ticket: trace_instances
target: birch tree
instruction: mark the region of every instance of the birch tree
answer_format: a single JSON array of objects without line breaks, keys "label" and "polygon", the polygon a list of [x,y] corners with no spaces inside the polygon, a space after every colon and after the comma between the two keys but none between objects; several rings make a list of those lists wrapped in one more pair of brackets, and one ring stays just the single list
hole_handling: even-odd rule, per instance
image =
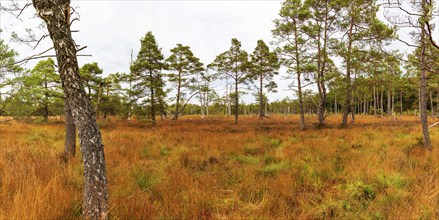
[{"label": "birch tree", "polygon": [[101,134],[95,118],[95,114],[92,106],[87,96],[80,77],[77,59],[77,48],[72,38],[70,28],[70,24],[66,22],[66,18],[69,17],[70,10],[70,0],[65,0],[61,1],[57,0],[33,0],[32,3],[36,10],[39,17],[44,20],[53,43],[56,54],[62,85],[66,99],[72,111],[72,115],[78,130],[80,145],[84,167],[84,177],[85,179],[84,190],[83,213],[86,218],[95,219],[107,219],[108,215],[108,188],[104,150]]}]

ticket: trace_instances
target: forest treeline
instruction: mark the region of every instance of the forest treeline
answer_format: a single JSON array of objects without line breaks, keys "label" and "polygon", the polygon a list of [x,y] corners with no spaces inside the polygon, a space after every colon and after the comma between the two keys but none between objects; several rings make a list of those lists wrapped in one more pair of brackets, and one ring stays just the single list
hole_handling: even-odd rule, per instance
[{"label": "forest treeline", "polygon": [[[416,114],[421,113],[421,64],[427,69],[429,82],[426,88],[426,106],[431,115],[439,111],[439,82],[435,73],[438,67],[437,52],[434,44],[427,43],[422,48],[420,42],[428,42],[428,32],[420,41],[421,31],[412,33],[412,44],[417,46],[410,55],[405,56],[389,44],[399,39],[396,32],[404,21],[404,17],[390,16],[386,22],[377,17],[379,6],[368,1],[350,1],[286,0],[282,5],[272,31],[274,41],[269,44],[259,39],[253,51],[243,51],[240,40],[232,38],[230,49],[221,53],[209,64],[204,64],[192,52],[189,46],[178,44],[170,50],[171,55],[166,57],[152,32],[147,32],[140,41],[141,45],[138,55],[130,57],[130,71],[126,73],[105,73],[98,63],[88,63],[80,67],[80,77],[98,118],[113,115],[128,119],[135,117],[155,122],[156,116],[176,119],[181,115],[197,114],[202,115],[235,115],[235,123],[238,123],[238,115],[257,114],[262,118],[267,114],[301,114],[301,128],[306,128],[305,114],[318,114],[320,127],[325,125],[325,117],[330,114],[343,113],[342,125],[346,126],[348,115],[361,114],[375,115]],[[56,63],[50,58],[39,61],[31,70],[17,66],[17,53],[1,39],[0,44],[0,61],[2,68],[0,110],[1,115],[20,117],[40,116],[46,121],[50,115],[64,115],[64,97]],[[286,70],[280,78],[290,81],[291,96],[281,100],[268,100],[267,93],[276,92],[277,86],[274,78],[282,67]],[[254,94],[254,103],[244,103],[243,94]],[[419,3],[413,3],[412,10],[426,9],[431,15],[431,10]],[[425,60],[420,60],[421,54],[425,54]],[[388,11],[393,8],[389,2]]]}]

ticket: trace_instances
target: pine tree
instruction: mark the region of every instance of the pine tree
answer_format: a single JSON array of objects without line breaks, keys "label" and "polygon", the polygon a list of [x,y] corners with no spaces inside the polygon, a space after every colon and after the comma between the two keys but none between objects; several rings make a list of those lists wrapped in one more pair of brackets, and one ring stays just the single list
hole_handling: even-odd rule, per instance
[{"label": "pine tree", "polygon": [[229,50],[224,52],[217,56],[213,63],[209,65],[212,68],[217,70],[221,74],[220,78],[231,78],[234,83],[234,94],[233,92],[230,97],[234,99],[234,106],[235,124],[238,125],[239,105],[239,85],[249,80],[248,73],[249,64],[248,59],[248,53],[241,49],[241,42],[234,38],[231,41],[232,44]]},{"label": "pine tree", "polygon": [[347,127],[347,122],[348,114],[352,112],[352,91],[353,93],[352,77],[356,56],[361,56],[362,52],[373,44],[379,44],[393,36],[393,30],[386,26],[383,22],[378,19],[377,14],[378,8],[374,2],[372,3],[366,0],[354,0],[344,5],[344,19],[339,24],[339,29],[347,36],[345,41],[341,41],[341,42],[338,52],[343,59],[346,67],[345,84],[346,87],[345,92],[345,98],[343,106],[343,110],[342,127]]},{"label": "pine tree", "polygon": [[32,70],[30,76],[25,78],[25,83],[29,85],[27,90],[32,96],[33,103],[37,104],[37,111],[42,113],[43,117],[47,121],[50,113],[49,109],[52,104],[57,101],[60,102],[63,97],[61,88],[59,75],[55,73],[55,65],[54,60],[50,59],[40,61],[36,65]]},{"label": "pine tree", "polygon": [[[306,68],[310,66],[310,62],[309,44],[305,32],[309,24],[307,23],[310,16],[309,10],[303,6],[303,2],[300,0],[287,0],[283,2],[282,7],[279,13],[280,18],[275,20],[275,29],[271,31],[276,39],[277,49],[280,55],[282,65],[286,67],[288,74],[292,74],[292,78],[296,80],[297,84],[296,89],[297,87],[296,93],[298,100],[300,119],[300,126],[302,130],[306,128],[305,122],[303,96],[303,80],[304,76],[307,72]],[[292,86],[295,83],[291,83]]]},{"label": "pine tree", "polygon": [[[10,74],[13,74],[18,73],[22,71],[21,67],[15,64],[16,62],[15,58],[18,54],[5,43],[3,39],[0,39],[0,115],[2,115],[5,107],[6,107],[8,103],[6,100],[7,99],[6,95],[3,90],[6,86],[11,85]],[[1,34],[1,30],[0,28],[0,32]]]},{"label": "pine tree", "polygon": [[156,120],[155,118],[157,110],[163,111],[163,109],[157,109],[157,103],[159,106],[164,105],[163,96],[165,95],[164,88],[164,84],[162,71],[166,66],[164,62],[164,57],[161,51],[152,32],[148,32],[141,40],[141,47],[136,59],[133,63],[130,69],[136,76],[138,80],[136,81],[134,86],[135,92],[137,96],[149,95],[148,103],[149,101],[149,113],[154,127],[156,124]]},{"label": "pine tree", "polygon": [[276,53],[270,51],[268,47],[263,40],[259,40],[255,49],[251,57],[251,64],[252,64],[250,69],[252,78],[258,80],[259,84],[259,117],[261,120],[265,116],[264,109],[263,105],[269,103],[264,103],[263,94],[264,96],[263,90],[264,86],[268,92],[275,92],[278,85],[274,82],[273,77],[278,74],[279,64],[278,59]]},{"label": "pine tree", "polygon": [[332,51],[330,50],[329,43],[334,39],[334,35],[337,31],[336,26],[342,17],[340,16],[342,8],[346,1],[340,0],[306,0],[303,7],[305,10],[309,10],[308,21],[306,25],[303,29],[305,34],[307,35],[310,40],[309,43],[316,49],[313,53],[313,57],[315,60],[315,64],[312,71],[316,73],[314,77],[317,85],[319,98],[318,107],[318,112],[319,126],[321,127],[325,126],[326,109],[327,101],[327,83],[330,81],[329,72],[332,72],[331,60],[330,56]]},{"label": "pine tree", "polygon": [[198,92],[196,87],[190,82],[196,80],[196,74],[197,74],[204,70],[203,65],[198,58],[194,56],[189,46],[184,46],[178,43],[177,46],[170,50],[172,54],[166,59],[170,71],[174,71],[168,75],[168,80],[175,86],[177,91],[174,116],[173,120],[177,120],[179,113],[184,109],[180,109],[181,101],[182,96],[184,95],[184,91],[189,92],[191,95],[188,97],[192,97]]}]

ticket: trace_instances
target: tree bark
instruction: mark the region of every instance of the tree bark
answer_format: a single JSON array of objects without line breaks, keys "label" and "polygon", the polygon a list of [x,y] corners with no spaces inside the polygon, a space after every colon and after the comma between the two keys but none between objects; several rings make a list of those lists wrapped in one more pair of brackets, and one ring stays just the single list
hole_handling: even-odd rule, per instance
[{"label": "tree bark", "polygon": [[[323,34],[322,36],[319,28],[317,39],[318,55],[317,61],[318,71],[317,83],[319,95],[318,112],[319,127],[325,127],[325,116],[326,110],[327,94],[325,82],[325,71],[327,60],[327,51],[328,35],[329,21],[328,15],[329,7],[328,9],[329,4],[327,1],[325,5],[325,10],[326,14],[323,23]],[[323,44],[322,46],[321,40],[323,40]]]},{"label": "tree bark", "polygon": [[44,100],[44,119],[47,123],[49,116],[49,109],[48,104],[49,100],[48,102],[49,97],[48,90],[48,84],[46,79],[44,80],[46,80],[44,84],[45,89]]},{"label": "tree bark", "polygon": [[[436,91],[436,112],[438,112],[439,114],[439,91]],[[439,90],[439,86],[438,84],[438,88]]]},{"label": "tree bark", "polygon": [[84,175],[85,179],[84,192],[83,213],[86,218],[93,219],[107,219],[108,205],[108,192],[104,149],[100,132],[95,117],[94,111],[85,91],[79,75],[79,69],[76,54],[76,48],[72,38],[69,26],[65,21],[67,12],[66,8],[69,7],[70,0],[33,0],[33,5],[37,12],[39,17],[43,19],[47,25],[47,28],[54,45],[58,63],[61,81],[66,99],[71,108],[73,117],[78,130],[80,141],[80,145],[84,166]]},{"label": "tree bark", "polygon": [[377,114],[377,95],[376,86],[373,86],[373,105],[374,109],[373,113],[374,111],[374,116],[378,115]]},{"label": "tree bark", "polygon": [[402,117],[403,111],[403,92],[401,89],[400,94],[400,105],[401,103],[400,110],[400,114]]},{"label": "tree bark", "polygon": [[384,89],[385,88],[381,87],[381,91],[380,102],[380,113],[382,117],[384,113]]},{"label": "tree bark", "polygon": [[76,153],[76,125],[74,124],[74,120],[72,115],[72,111],[70,107],[69,103],[66,98],[65,101],[65,125],[66,129],[65,138],[65,151],[64,151],[67,158],[74,157]]},{"label": "tree bark", "polygon": [[235,107],[234,111],[235,117],[235,125],[238,125],[238,119],[239,111],[238,113],[239,107],[238,109],[239,105],[238,89],[238,80],[237,78],[235,85]]},{"label": "tree bark", "polygon": [[173,120],[177,120],[178,119],[179,111],[179,105],[181,93],[181,72],[179,69],[178,74],[178,84],[177,91],[176,102],[175,111],[174,115]]},{"label": "tree bark", "polygon": [[346,98],[343,109],[342,127],[346,127],[347,123],[348,115],[351,110],[351,97],[352,93],[351,76],[351,61],[352,41],[353,27],[354,25],[353,18],[351,18],[349,31],[348,38],[348,51],[346,59]]},{"label": "tree bark", "polygon": [[392,115],[391,109],[392,111],[392,102],[391,104],[392,99],[390,90],[388,90],[387,93],[387,115],[390,116]]},{"label": "tree bark", "polygon": [[394,108],[395,106],[395,92],[393,84],[392,85],[392,89],[391,98],[392,96],[391,105],[391,114],[394,118],[395,114],[394,115],[395,110]]},{"label": "tree bark", "polygon": [[155,100],[154,89],[154,83],[155,81],[153,77],[152,71],[151,70],[149,71],[150,75],[150,92],[150,96],[151,112],[151,116],[152,124],[155,128],[156,124],[156,120],[155,115],[156,117],[155,106]]},{"label": "tree bark", "polygon": [[429,98],[430,102],[431,116],[432,118],[434,115],[434,106],[432,93],[433,92],[429,91]]},{"label": "tree bark", "polygon": [[353,96],[351,103],[351,122],[352,124],[355,123],[356,106],[356,105],[352,103],[355,103],[355,99]]},{"label": "tree bark", "polygon": [[102,96],[103,90],[103,83],[100,83],[100,84],[98,88],[97,100],[95,106],[95,110],[97,120],[99,117],[99,109]]},{"label": "tree bark", "polygon": [[299,125],[300,123],[300,127],[303,131],[306,127],[305,122],[305,113],[303,103],[303,98],[301,80],[300,60],[299,55],[300,55],[298,41],[299,36],[297,30],[297,26],[295,22],[294,25],[295,42],[295,46],[296,70],[296,77],[298,84],[298,98],[299,106],[300,118]]},{"label": "tree bark", "polygon": [[[427,98],[427,82],[426,59],[426,47],[425,38],[426,34],[425,29],[425,24],[423,24],[421,30],[421,49],[420,66],[421,70],[420,89],[420,110],[421,124],[423,136],[423,143],[424,148],[431,151],[432,149],[428,125],[428,121]],[[426,0],[422,0],[422,7],[425,11],[425,8]]]},{"label": "tree bark", "polygon": [[259,118],[261,121],[264,117],[263,104],[264,104],[263,99],[263,74],[260,74],[260,81],[259,96],[260,100],[258,101],[260,101],[259,106]]}]

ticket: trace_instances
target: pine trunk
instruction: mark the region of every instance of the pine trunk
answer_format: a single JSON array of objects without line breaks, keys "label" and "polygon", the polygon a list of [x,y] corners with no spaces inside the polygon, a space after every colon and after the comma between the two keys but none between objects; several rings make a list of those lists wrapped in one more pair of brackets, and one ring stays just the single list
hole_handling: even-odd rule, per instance
[{"label": "pine trunk", "polygon": [[238,80],[236,80],[235,87],[235,106],[234,110],[235,120],[235,125],[238,125],[238,121],[239,109],[239,105],[238,88]]},{"label": "pine trunk", "polygon": [[263,104],[264,104],[263,99],[263,76],[261,73],[260,77],[260,81],[259,94],[259,118],[261,121],[264,117]]},{"label": "pine trunk", "polygon": [[390,90],[388,90],[387,93],[387,115],[390,116],[391,116],[392,112],[391,113],[392,107],[392,102],[391,104],[392,99]]},{"label": "pine trunk", "polygon": [[376,90],[376,86],[373,86],[373,102],[374,112],[373,110],[375,117],[377,114],[377,97],[376,92],[377,94]]},{"label": "pine trunk", "polygon": [[403,92],[401,89],[400,94],[400,106],[401,104],[400,109],[400,113],[401,117],[403,114]]},{"label": "pine trunk", "polygon": [[98,119],[99,117],[99,111],[100,103],[102,98],[103,88],[103,84],[102,82],[99,86],[98,90],[97,99],[95,107],[96,118]]},{"label": "pine trunk", "polygon": [[[427,85],[426,56],[426,46],[425,39],[426,35],[424,26],[426,25],[424,23],[421,29],[421,49],[420,66],[421,70],[420,89],[420,109],[421,123],[423,136],[423,140],[424,148],[429,150],[431,151],[432,149],[429,131],[428,124],[427,95]],[[422,6],[425,11],[425,8],[426,0],[422,0]]]},{"label": "pine trunk", "polygon": [[181,92],[181,71],[178,71],[178,83],[177,90],[176,103],[174,116],[173,120],[177,120],[179,115],[179,108]]},{"label": "pine trunk", "polygon": [[430,104],[431,113],[431,117],[435,116],[434,115],[434,106],[432,93],[430,90],[429,94]]},{"label": "pine trunk", "polygon": [[343,108],[342,128],[347,126],[348,115],[351,110],[351,97],[352,93],[351,76],[351,61],[352,41],[353,26],[354,26],[353,18],[351,18],[349,31],[348,38],[348,51],[346,59],[346,99]]},{"label": "pine trunk", "polygon": [[300,118],[300,127],[303,131],[306,127],[305,122],[305,114],[303,102],[303,98],[301,80],[300,61],[300,55],[298,41],[298,37],[297,26],[295,22],[294,25],[295,42],[295,46],[296,70],[296,77],[298,85],[298,95],[299,108]]},{"label": "pine trunk", "polygon": [[153,75],[151,70],[149,71],[150,75],[150,80],[151,80],[150,84],[151,86],[150,89],[150,96],[151,112],[151,116],[152,124],[155,128],[156,124],[156,120],[155,103],[154,84],[154,80]]}]

